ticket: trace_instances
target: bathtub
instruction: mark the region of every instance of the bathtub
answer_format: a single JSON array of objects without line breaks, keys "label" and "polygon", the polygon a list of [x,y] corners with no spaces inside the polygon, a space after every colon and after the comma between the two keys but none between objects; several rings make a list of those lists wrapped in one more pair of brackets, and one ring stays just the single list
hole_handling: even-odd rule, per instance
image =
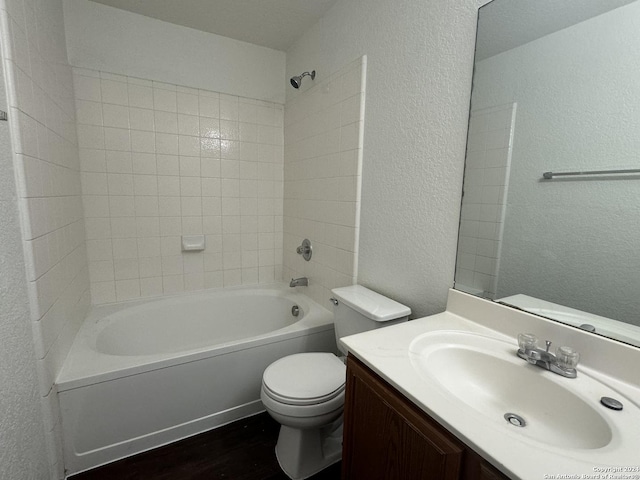
[{"label": "bathtub", "polygon": [[[72,474],[205,431],[264,410],[259,398],[263,370],[273,361],[284,356],[305,351],[336,351],[332,314],[317,303],[283,285],[263,287],[210,290],[190,294],[94,307],[78,333],[56,382],[61,413],[64,457],[67,474]],[[300,309],[297,317],[292,314],[294,304]]]}]

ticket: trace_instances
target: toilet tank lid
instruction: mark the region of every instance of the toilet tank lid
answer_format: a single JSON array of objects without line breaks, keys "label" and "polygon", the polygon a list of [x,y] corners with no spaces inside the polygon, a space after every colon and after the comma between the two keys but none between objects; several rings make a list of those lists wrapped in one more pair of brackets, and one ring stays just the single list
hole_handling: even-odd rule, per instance
[{"label": "toilet tank lid", "polygon": [[335,298],[365,316],[375,321],[382,322],[396,319],[407,316],[411,314],[410,308],[391,299],[375,292],[361,285],[353,285],[334,289],[332,291]]}]

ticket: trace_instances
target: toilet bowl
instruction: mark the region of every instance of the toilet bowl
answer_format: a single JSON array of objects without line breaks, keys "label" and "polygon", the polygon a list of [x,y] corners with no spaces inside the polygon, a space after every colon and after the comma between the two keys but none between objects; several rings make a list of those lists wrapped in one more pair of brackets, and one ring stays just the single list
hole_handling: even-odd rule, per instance
[{"label": "toilet bowl", "polygon": [[344,363],[332,353],[318,352],[291,355],[278,360],[269,366],[264,372],[261,393],[261,399],[267,411],[281,426],[276,451],[278,462],[285,473],[292,479],[303,479],[313,475],[328,466],[340,460],[341,454],[341,418],[344,406],[345,374],[346,369]]},{"label": "toilet bowl", "polygon": [[[261,391],[261,399],[266,410],[281,426],[276,449],[276,457],[284,473],[294,480],[306,479],[341,459],[342,445],[342,415],[345,397],[346,368],[343,360],[332,353],[322,352],[313,352],[291,355],[280,359],[271,364],[264,372]],[[336,338],[405,321],[411,312],[407,307],[358,285],[333,290],[334,315]]]}]

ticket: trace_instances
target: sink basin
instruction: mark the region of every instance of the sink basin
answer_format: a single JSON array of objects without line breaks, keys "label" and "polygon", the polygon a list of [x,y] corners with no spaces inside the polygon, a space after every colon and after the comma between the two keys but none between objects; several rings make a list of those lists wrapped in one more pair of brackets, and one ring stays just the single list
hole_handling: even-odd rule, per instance
[{"label": "sink basin", "polygon": [[[597,388],[602,384],[578,372],[578,379],[568,379],[531,365],[516,356],[517,346],[499,339],[473,333],[450,331],[440,331],[425,334],[415,339],[410,346],[411,363],[422,379],[436,385],[448,395],[476,411],[480,416],[505,428],[546,445],[572,449],[597,449],[607,446],[613,439],[612,429],[605,417],[606,408],[599,404],[600,397],[611,390]],[[511,425],[504,416],[509,413],[515,414],[524,419],[526,426]]]}]

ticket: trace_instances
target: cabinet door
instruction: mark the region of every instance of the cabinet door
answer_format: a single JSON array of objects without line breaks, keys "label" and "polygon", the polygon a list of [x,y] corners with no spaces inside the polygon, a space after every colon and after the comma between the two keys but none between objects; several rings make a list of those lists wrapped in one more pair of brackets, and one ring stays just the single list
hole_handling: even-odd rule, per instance
[{"label": "cabinet door", "polygon": [[343,455],[343,480],[415,480],[419,479],[458,480],[465,447],[461,444],[397,391],[383,381],[356,359],[349,357],[347,364],[347,376]]}]

